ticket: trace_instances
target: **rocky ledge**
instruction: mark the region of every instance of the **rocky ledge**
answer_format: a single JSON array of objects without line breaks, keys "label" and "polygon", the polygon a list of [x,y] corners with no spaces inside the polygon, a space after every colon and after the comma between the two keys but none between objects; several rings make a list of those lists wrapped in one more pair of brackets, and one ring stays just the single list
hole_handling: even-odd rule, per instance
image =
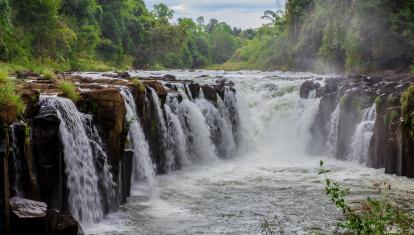
[{"label": "rocky ledge", "polygon": [[[385,168],[385,172],[389,174],[396,174],[400,176],[414,177],[414,141],[412,134],[414,130],[413,120],[414,102],[414,92],[413,79],[410,75],[386,73],[372,76],[350,76],[343,78],[328,79],[323,86],[316,81],[306,81],[301,88],[301,98],[316,97],[321,98],[318,113],[310,130],[312,137],[308,150],[317,155],[324,154],[334,155],[337,159],[348,160],[354,160],[373,168]],[[358,132],[362,138],[358,139]],[[317,95],[312,96],[312,92]]]},{"label": "rocky ledge", "polygon": [[[67,174],[65,166],[63,146],[60,136],[60,119],[55,109],[48,106],[41,106],[39,96],[44,95],[64,96],[65,92],[58,85],[63,81],[75,84],[75,91],[79,97],[74,102],[78,110],[83,113],[91,116],[91,121],[96,128],[104,147],[113,178],[117,186],[116,193],[117,201],[110,204],[124,203],[130,193],[132,169],[132,157],[134,153],[127,146],[126,139],[129,120],[125,120],[126,107],[120,92],[120,87],[128,87],[132,94],[136,104],[137,112],[149,144],[152,159],[156,166],[156,173],[161,174],[165,173],[165,157],[161,150],[159,124],[153,120],[157,119],[154,104],[151,100],[152,91],[156,93],[162,103],[166,101],[167,96],[176,96],[181,102],[183,98],[179,91],[183,86],[186,94],[194,98],[200,97],[200,90],[209,101],[217,105],[217,96],[224,98],[224,89],[230,89],[234,91],[232,84],[218,79],[217,84],[209,85],[202,85],[189,81],[177,80],[172,74],[163,77],[135,78],[127,73],[96,74],[92,76],[75,74],[59,74],[55,79],[47,79],[38,74],[29,72],[16,74],[16,79],[21,96],[26,104],[25,112],[16,119],[16,111],[14,107],[0,107],[0,189],[0,211],[4,212],[0,218],[0,234],[74,234],[83,233],[77,221],[72,217],[68,207],[68,188],[66,184]],[[102,171],[103,166],[102,159],[95,159],[96,171]],[[20,188],[16,188],[13,184],[17,177],[20,183]],[[106,204],[105,212],[112,210],[114,205]],[[176,169],[181,167],[177,164]]]}]

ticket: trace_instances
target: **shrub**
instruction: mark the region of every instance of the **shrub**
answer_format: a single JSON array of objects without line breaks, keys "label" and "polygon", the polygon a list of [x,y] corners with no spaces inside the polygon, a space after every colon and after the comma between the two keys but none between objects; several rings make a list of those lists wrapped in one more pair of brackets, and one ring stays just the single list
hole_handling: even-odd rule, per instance
[{"label": "shrub", "polygon": [[42,76],[43,78],[49,80],[56,80],[57,78],[56,74],[53,71],[46,69],[44,71],[43,69]]},{"label": "shrub", "polygon": [[132,84],[137,88],[140,93],[146,92],[145,91],[145,86],[142,82],[142,81],[136,78],[135,77],[132,81]]},{"label": "shrub", "polygon": [[17,94],[15,84],[8,76],[7,72],[1,71],[0,72],[0,105],[11,105],[15,107],[18,114],[22,113],[24,109],[24,104],[19,95]]},{"label": "shrub", "polygon": [[401,99],[402,107],[403,124],[402,125],[404,133],[411,139],[414,139],[414,113],[413,115],[414,107],[414,85],[411,85],[403,94]]},{"label": "shrub", "polygon": [[75,84],[71,82],[65,81],[60,83],[59,83],[57,87],[59,87],[57,88],[63,92],[63,96],[70,99],[75,102],[79,100],[79,94],[77,93]]},{"label": "shrub", "polygon": [[319,174],[325,176],[326,192],[331,200],[342,212],[345,217],[346,221],[338,225],[339,226],[356,234],[390,234],[388,233],[397,234],[411,234],[414,230],[414,218],[411,214],[401,211],[396,203],[387,198],[377,199],[368,198],[364,201],[359,202],[357,207],[351,207],[345,198],[349,191],[349,189],[341,188],[339,184],[328,177],[327,174],[331,171],[325,169],[323,161],[320,161],[320,167]]}]

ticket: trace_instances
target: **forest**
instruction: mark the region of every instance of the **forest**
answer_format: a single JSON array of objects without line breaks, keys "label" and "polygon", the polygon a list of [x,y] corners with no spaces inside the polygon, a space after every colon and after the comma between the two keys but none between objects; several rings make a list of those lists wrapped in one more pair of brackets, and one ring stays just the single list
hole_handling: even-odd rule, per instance
[{"label": "forest", "polygon": [[288,0],[283,10],[270,9],[264,12],[263,18],[269,22],[259,28],[242,30],[215,19],[206,20],[202,15],[198,19],[182,18],[173,21],[174,11],[164,4],[157,4],[150,11],[142,0],[0,0],[0,60],[5,68],[12,71],[21,69],[40,70],[47,68],[59,71],[78,70],[101,70],[122,69],[203,68],[235,70],[239,69],[290,70],[332,72],[363,73],[388,69],[407,71],[412,67],[414,56],[414,1],[394,0]]},{"label": "forest", "polygon": [[17,70],[22,67],[34,70],[46,68],[62,71],[71,70],[104,70],[130,68],[158,69],[163,68],[198,68],[227,61],[241,44],[244,33],[238,28],[234,28],[213,18],[207,24],[202,16],[195,21],[191,19],[181,18],[176,22],[172,22],[174,11],[164,4],[156,4],[153,11],[149,11],[142,0],[0,0],[0,61],[7,63],[8,70]]}]

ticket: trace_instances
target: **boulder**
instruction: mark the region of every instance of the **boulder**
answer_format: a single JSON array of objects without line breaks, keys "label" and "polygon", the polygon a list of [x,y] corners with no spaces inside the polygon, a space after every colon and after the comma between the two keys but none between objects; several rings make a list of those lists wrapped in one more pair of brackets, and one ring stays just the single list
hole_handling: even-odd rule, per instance
[{"label": "boulder", "polygon": [[300,87],[300,97],[304,99],[309,98],[311,92],[316,89],[320,87],[320,84],[315,82],[311,80],[306,80]]},{"label": "boulder", "polygon": [[14,197],[10,199],[11,215],[11,234],[25,234],[42,235],[47,234],[47,204],[43,202],[40,202]]},{"label": "boulder", "polygon": [[131,77],[131,76],[128,72],[124,71],[126,72],[121,72],[117,74],[119,78],[120,77],[126,79]]},{"label": "boulder", "polygon": [[167,74],[163,76],[163,80],[169,81],[176,80],[176,76],[175,76],[171,74]]}]

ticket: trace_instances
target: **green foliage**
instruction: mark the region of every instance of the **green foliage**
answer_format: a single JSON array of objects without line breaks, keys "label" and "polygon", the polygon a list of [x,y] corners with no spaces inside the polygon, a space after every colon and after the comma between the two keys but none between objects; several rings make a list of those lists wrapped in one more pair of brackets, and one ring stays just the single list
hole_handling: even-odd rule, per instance
[{"label": "green foliage", "polygon": [[56,80],[57,78],[56,74],[54,74],[56,73],[50,70],[46,69],[42,72],[42,76],[44,79],[51,80]]},{"label": "green foliage", "polygon": [[136,87],[139,92],[141,93],[145,92],[145,86],[142,82],[142,81],[136,78],[132,80],[132,84]]},{"label": "green foliage", "polygon": [[338,225],[347,230],[356,234],[409,234],[413,232],[414,217],[411,215],[401,210],[396,203],[387,198],[379,199],[368,198],[364,201],[358,203],[358,206],[353,206],[345,199],[350,190],[342,187],[326,175],[331,172],[324,167],[324,162],[320,161],[319,175],[324,175],[325,179],[325,190],[330,199],[342,212],[345,217],[346,221]]},{"label": "green foliage", "polygon": [[402,125],[404,134],[412,140],[414,140],[414,85],[411,85],[403,94],[401,99],[402,107],[402,113],[403,121]]},{"label": "green foliage", "polygon": [[284,12],[265,11],[264,17],[272,22],[258,29],[254,38],[243,43],[243,47],[236,52],[234,60],[252,62],[261,68],[309,70],[313,70],[325,72],[333,72],[362,73],[377,70],[403,68],[408,69],[414,59],[414,4],[410,1],[397,1],[357,0],[353,1],[335,0],[288,0]]},{"label": "green foliage", "polygon": [[24,111],[24,104],[17,92],[16,89],[14,81],[12,81],[7,73],[1,70],[0,71],[0,106],[5,105],[10,105],[15,107],[18,115]]},{"label": "green foliage", "polygon": [[65,81],[58,83],[57,88],[62,92],[62,96],[63,96],[70,99],[75,102],[79,100],[80,97],[78,93],[77,94],[77,89],[76,85],[71,82]]},{"label": "green foliage", "polygon": [[204,26],[204,21],[195,22],[191,19],[180,19],[177,24],[170,22],[174,15],[174,11],[164,4],[156,4],[153,11],[148,11],[143,0],[123,0],[115,1],[93,0],[0,0],[0,61],[10,64],[11,71],[26,69],[41,72],[46,68],[60,71],[73,70],[90,70],[103,71],[117,69],[144,68],[199,68],[215,63],[222,63],[229,59],[240,44],[241,29],[233,30],[227,24],[213,20],[213,24]]}]

